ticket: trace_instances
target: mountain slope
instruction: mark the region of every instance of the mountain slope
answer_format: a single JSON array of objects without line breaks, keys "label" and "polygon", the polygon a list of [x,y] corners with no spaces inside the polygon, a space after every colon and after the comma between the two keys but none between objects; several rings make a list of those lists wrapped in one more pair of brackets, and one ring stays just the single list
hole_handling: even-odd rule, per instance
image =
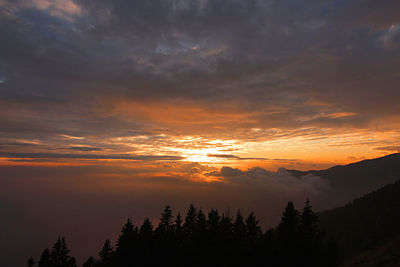
[{"label": "mountain slope", "polygon": [[311,174],[326,179],[331,183],[332,191],[330,195],[336,198],[340,198],[343,204],[350,200],[361,196],[366,193],[377,189],[383,186],[394,182],[400,179],[400,154],[397,153],[375,159],[365,160],[347,165],[343,166],[337,166],[324,170],[299,171],[293,170],[289,170],[293,175],[299,178],[303,176]]},{"label": "mountain slope", "polygon": [[[375,259],[379,260],[388,250],[390,253],[391,243],[397,244],[400,239],[400,181],[386,186],[351,202],[345,206],[328,211],[320,212],[319,214],[321,224],[329,236],[330,234],[336,239],[341,255],[345,258],[349,258],[371,249],[371,251],[368,256],[374,255]],[[396,261],[400,263],[400,251],[396,254],[385,255],[388,261]],[[356,261],[361,262],[367,256],[360,256],[361,258]]]}]

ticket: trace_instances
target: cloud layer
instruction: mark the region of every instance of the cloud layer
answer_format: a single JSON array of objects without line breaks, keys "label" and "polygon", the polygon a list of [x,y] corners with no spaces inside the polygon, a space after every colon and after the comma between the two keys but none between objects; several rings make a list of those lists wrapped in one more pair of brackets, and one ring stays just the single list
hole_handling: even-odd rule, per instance
[{"label": "cloud layer", "polygon": [[[80,231],[64,223],[72,218],[84,218],[86,227],[94,222],[92,218],[106,217],[116,219],[106,223],[107,229],[95,229],[90,238],[118,226],[132,209],[139,216],[157,216],[163,205],[170,204],[182,210],[190,198],[204,207],[231,207],[253,208],[263,214],[266,225],[275,223],[285,202],[291,198],[301,203],[307,196],[318,199],[331,189],[325,180],[310,175],[299,180],[282,169],[276,172],[266,171],[282,167],[297,169],[317,169],[397,151],[400,138],[400,71],[400,2],[396,0],[300,0],[296,1],[282,0],[158,0],[140,1],[118,0],[0,0],[0,177],[0,210],[9,221],[4,221],[4,226],[20,225],[31,220],[35,226],[55,234],[60,227],[67,233]],[[28,225],[33,240],[51,242],[53,235],[40,240]],[[57,222],[49,226],[48,214],[54,214]],[[322,199],[315,206],[323,207]]]},{"label": "cloud layer", "polygon": [[399,27],[398,4],[395,0],[379,4],[372,1],[302,1],[294,3],[290,1],[148,1],[144,3],[128,1],[49,1],[45,0],[25,1],[2,1],[1,3],[1,37],[0,90],[2,137],[35,138],[45,139],[55,135],[100,136],[108,138],[127,135],[127,131],[144,132],[154,135],[198,135],[227,138],[227,133],[237,139],[254,138],[253,128],[263,129],[257,134],[267,140],[271,137],[262,132],[272,128],[282,130],[305,129],[336,129],[337,134],[346,129],[358,130],[377,129],[380,134],[399,127],[399,91],[397,87],[399,80]]}]

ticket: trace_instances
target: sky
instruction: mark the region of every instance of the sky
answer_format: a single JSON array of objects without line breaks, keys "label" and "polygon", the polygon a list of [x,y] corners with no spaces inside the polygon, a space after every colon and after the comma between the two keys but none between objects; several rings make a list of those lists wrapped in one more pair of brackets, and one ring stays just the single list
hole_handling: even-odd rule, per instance
[{"label": "sky", "polygon": [[[268,210],[264,225],[276,223],[275,215],[287,199],[297,199],[324,194],[329,185],[317,177],[297,180],[284,169],[321,169],[398,152],[400,136],[400,2],[396,0],[228,0],[158,0],[138,1],[116,0],[0,0],[0,174],[1,210],[9,218],[3,224],[11,229],[32,224],[31,238],[46,244],[58,233],[71,233],[80,225],[90,240],[104,237],[99,234],[121,223],[128,213],[156,218],[166,203],[182,209],[192,202],[208,207]],[[85,231],[95,219],[104,218],[104,213],[114,216],[90,234]],[[50,229],[43,239],[34,233]],[[54,223],[49,223],[49,214],[54,215]],[[74,222],[66,226],[66,218]],[[276,207],[265,202],[279,203]]]}]

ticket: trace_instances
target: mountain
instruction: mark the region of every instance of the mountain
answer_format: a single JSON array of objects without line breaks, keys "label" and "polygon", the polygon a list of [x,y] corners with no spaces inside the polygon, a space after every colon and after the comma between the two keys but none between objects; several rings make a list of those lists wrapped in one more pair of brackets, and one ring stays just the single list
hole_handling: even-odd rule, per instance
[{"label": "mountain", "polygon": [[[398,246],[400,243],[400,180],[393,184],[387,185],[382,188],[355,200],[342,207],[319,213],[320,221],[323,228],[329,236],[333,236],[337,243],[339,249],[339,253],[345,260],[345,266],[400,266],[400,251]],[[367,161],[351,166],[358,169],[362,166],[366,166],[372,171],[370,163],[376,166],[387,163],[384,161],[391,161],[396,159],[392,156],[382,158],[377,161]]]},{"label": "mountain", "polygon": [[397,153],[374,159],[366,160],[342,166],[337,166],[324,170],[313,170],[307,171],[287,170],[296,177],[300,178],[306,175],[311,175],[318,176],[329,181],[332,189],[328,196],[331,198],[331,206],[335,206],[342,205],[352,199],[360,197],[366,193],[370,192],[388,184],[392,183],[400,179],[400,153]]}]

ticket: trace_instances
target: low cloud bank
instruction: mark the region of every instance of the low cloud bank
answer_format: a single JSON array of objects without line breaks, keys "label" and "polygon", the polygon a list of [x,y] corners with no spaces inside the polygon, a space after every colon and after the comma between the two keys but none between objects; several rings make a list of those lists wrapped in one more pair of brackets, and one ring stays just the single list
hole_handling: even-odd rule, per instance
[{"label": "low cloud bank", "polygon": [[329,181],[310,174],[299,178],[294,177],[290,172],[283,168],[279,168],[277,172],[272,172],[259,167],[254,167],[244,171],[236,168],[226,167],[222,167],[220,171],[211,172],[206,174],[207,176],[222,177],[227,183],[238,184],[257,188],[259,190],[263,190],[267,192],[278,192],[280,193],[285,192],[289,195],[292,193],[297,193],[302,192],[306,194],[311,194],[316,195],[330,191],[330,186]]}]

